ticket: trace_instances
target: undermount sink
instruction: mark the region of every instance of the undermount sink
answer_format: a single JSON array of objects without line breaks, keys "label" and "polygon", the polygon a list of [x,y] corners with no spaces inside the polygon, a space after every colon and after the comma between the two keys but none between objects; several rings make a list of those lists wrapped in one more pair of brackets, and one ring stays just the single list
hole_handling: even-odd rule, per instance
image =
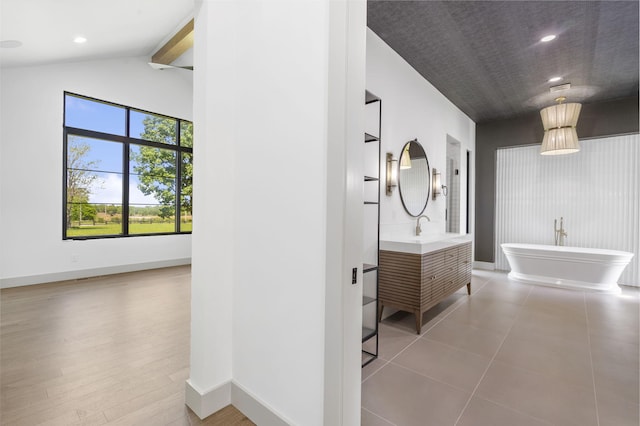
[{"label": "undermount sink", "polygon": [[422,254],[450,247],[467,241],[471,241],[471,235],[466,235],[455,233],[445,233],[443,234],[429,234],[418,236],[390,237],[380,240],[380,250],[394,251],[417,254]]}]

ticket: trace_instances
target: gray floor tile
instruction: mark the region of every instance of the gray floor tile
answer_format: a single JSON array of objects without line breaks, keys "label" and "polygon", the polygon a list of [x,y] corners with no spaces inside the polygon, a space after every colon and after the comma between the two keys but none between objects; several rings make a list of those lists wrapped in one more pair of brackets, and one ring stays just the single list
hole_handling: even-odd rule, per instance
[{"label": "gray floor tile", "polygon": [[377,371],[389,361],[384,360],[380,358],[376,358],[378,359],[375,359],[364,367],[362,369],[362,378],[363,382],[365,380]]},{"label": "gray floor tile", "polygon": [[606,391],[600,390],[596,392],[599,418],[600,421],[599,426],[636,426],[640,425],[640,404],[621,399]]},{"label": "gray floor tile", "polygon": [[589,353],[589,345],[584,342],[538,335],[519,336],[511,332],[496,355],[496,360],[502,361],[508,364],[526,369],[581,386],[592,387],[593,383],[591,360]]},{"label": "gray floor tile", "polygon": [[374,414],[367,410],[363,409],[361,415],[361,426],[396,426],[395,424],[388,421]]},{"label": "gray floor tile", "polygon": [[474,396],[465,410],[456,426],[549,426],[553,424],[544,421],[496,404]]},{"label": "gray floor tile", "polygon": [[589,343],[589,333],[586,321],[582,322],[582,318],[573,318],[569,316],[560,316],[544,312],[523,310],[518,317],[509,334],[524,338],[532,336],[549,337],[575,341],[585,344]]},{"label": "gray floor tile", "polygon": [[620,366],[630,372],[640,370],[640,345],[637,343],[629,343],[613,338],[607,336],[597,335],[590,335],[590,341],[591,351],[594,363],[602,364],[611,363]]},{"label": "gray floor tile", "polygon": [[488,300],[476,300],[472,294],[471,299],[468,303],[462,304],[454,311],[447,316],[446,320],[472,327],[494,331],[499,333],[506,334],[513,324],[521,308],[520,306],[509,303],[501,303],[497,301]]},{"label": "gray floor tile", "polygon": [[387,360],[391,359],[413,342],[420,337],[415,333],[410,333],[404,329],[388,325],[385,323],[381,323],[379,329],[380,334],[379,353],[380,358]]},{"label": "gray floor tile", "polygon": [[595,319],[589,318],[589,334],[593,336],[602,337],[627,343],[638,345],[640,342],[640,327],[638,324],[638,316],[634,319],[629,318],[627,319]]},{"label": "gray floor tile", "polygon": [[506,334],[488,329],[479,328],[464,324],[459,323],[446,318],[426,333],[424,337],[436,341],[470,352],[490,358],[495,355]]},{"label": "gray floor tile", "polygon": [[377,373],[363,383],[362,404],[364,408],[400,426],[434,426],[453,425],[458,417],[470,396],[470,394],[435,381],[393,364],[388,364]]},{"label": "gray floor tile", "polygon": [[482,381],[475,395],[479,397],[534,417],[540,418],[551,423],[566,426],[580,426],[597,425],[597,420],[593,388],[577,386],[569,383],[553,379],[537,373],[509,365],[500,361],[494,361]]},{"label": "gray floor tile", "polygon": [[593,367],[596,392],[606,392],[620,399],[633,403],[637,403],[640,399],[640,386],[638,370],[630,370],[623,365],[619,365],[609,361],[596,358],[593,363]]},{"label": "gray floor tile", "polygon": [[396,357],[393,362],[423,375],[448,384],[471,393],[475,388],[486,369],[491,359],[469,352],[463,351],[441,343],[424,338],[421,338]]}]

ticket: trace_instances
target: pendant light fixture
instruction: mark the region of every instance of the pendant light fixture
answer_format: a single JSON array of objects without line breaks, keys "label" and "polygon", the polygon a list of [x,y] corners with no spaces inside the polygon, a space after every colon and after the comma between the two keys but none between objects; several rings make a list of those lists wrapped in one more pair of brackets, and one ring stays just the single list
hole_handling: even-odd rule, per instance
[{"label": "pendant light fixture", "polygon": [[558,155],[574,153],[580,150],[576,127],[581,109],[581,104],[577,103],[562,103],[567,99],[564,97],[559,97],[555,99],[558,104],[545,108],[540,111],[544,129],[544,135],[540,153],[543,155]]}]

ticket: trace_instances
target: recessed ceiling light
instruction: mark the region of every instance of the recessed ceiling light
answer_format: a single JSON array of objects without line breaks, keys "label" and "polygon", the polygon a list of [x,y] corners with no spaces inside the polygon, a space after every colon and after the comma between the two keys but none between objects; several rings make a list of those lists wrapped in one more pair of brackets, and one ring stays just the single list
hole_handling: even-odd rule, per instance
[{"label": "recessed ceiling light", "polygon": [[556,76],[551,78],[547,81],[550,82],[556,82],[561,80],[562,78],[563,77]]},{"label": "recessed ceiling light", "polygon": [[86,42],[87,40],[85,37],[81,36],[76,36],[73,41],[78,44],[81,44]]},{"label": "recessed ceiling light", "polygon": [[17,48],[21,46],[22,46],[22,42],[18,40],[3,40],[1,41],[0,42],[0,47],[3,48]]},{"label": "recessed ceiling light", "polygon": [[556,37],[557,36],[552,34],[550,35],[545,36],[540,39],[541,42],[548,42],[554,40]]}]

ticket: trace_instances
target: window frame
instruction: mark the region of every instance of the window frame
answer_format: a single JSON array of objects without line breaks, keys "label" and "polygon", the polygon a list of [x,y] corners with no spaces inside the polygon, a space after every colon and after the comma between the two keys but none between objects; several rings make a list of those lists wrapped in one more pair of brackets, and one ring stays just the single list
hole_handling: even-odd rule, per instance
[{"label": "window frame", "polygon": [[[192,234],[192,230],[186,231],[181,230],[182,196],[182,153],[190,154],[193,162],[193,147],[181,146],[181,123],[186,122],[193,124],[191,120],[183,119],[99,99],[67,91],[63,91],[63,150],[62,177],[63,181],[62,192],[62,240],[83,240],[175,235],[185,235]],[[120,143],[122,147],[122,232],[118,234],[67,236],[67,215],[68,193],[67,181],[68,177],[68,141],[70,136],[75,136]],[[175,203],[174,232],[139,233],[129,234],[130,208],[129,201],[130,165],[130,150],[132,144],[136,145],[170,150],[175,152],[176,161],[175,172]],[[122,108],[125,110],[125,136],[78,128],[66,125],[66,108],[67,96],[72,96],[78,98]],[[169,144],[141,139],[130,136],[130,114],[132,110],[168,119],[175,120],[176,134],[176,144]],[[193,206],[193,193],[190,200]]]}]

